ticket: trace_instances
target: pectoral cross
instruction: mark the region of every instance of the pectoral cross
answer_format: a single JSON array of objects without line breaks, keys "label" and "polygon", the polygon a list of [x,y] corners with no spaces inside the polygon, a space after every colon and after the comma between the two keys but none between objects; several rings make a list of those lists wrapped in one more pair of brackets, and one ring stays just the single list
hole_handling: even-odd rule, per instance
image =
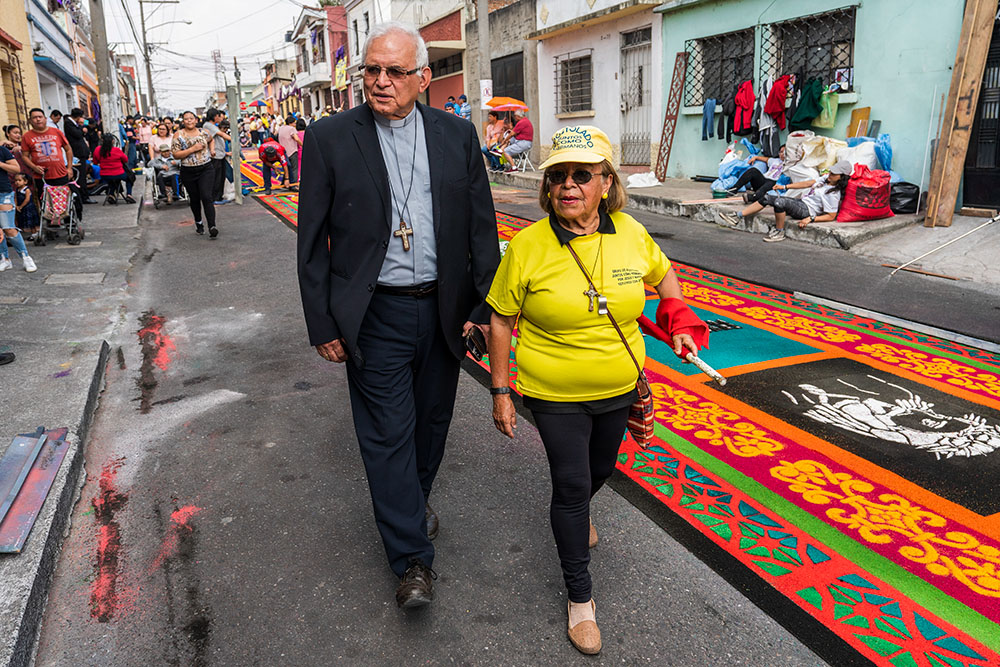
[{"label": "pectoral cross", "polygon": [[590,286],[584,293],[590,300],[588,311],[593,313],[595,304],[595,300],[601,297],[600,293],[596,291],[594,287]]},{"label": "pectoral cross", "polygon": [[413,229],[408,227],[403,219],[401,217],[399,225],[399,229],[393,232],[393,236],[401,238],[404,251],[407,252],[410,250],[410,242],[408,237],[413,235]]}]

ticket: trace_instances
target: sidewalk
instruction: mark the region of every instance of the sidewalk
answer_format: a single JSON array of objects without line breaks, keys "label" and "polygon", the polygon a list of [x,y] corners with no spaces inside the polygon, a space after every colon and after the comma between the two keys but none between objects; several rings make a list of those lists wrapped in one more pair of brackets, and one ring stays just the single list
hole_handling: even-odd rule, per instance
[{"label": "sidewalk", "polygon": [[[21,554],[0,554],[0,665],[29,665],[56,561],[82,484],[83,454],[92,418],[97,407],[109,351],[106,341],[121,327],[120,310],[123,305],[136,246],[139,205],[102,206],[98,204],[84,206],[85,239],[79,246],[68,246],[64,237],[43,247],[27,246],[39,270],[29,274],[22,270],[20,260],[12,256],[14,268],[0,275],[0,351],[12,351],[18,356],[13,363],[0,368],[0,385],[6,410],[0,413],[0,450],[4,450],[16,434],[31,432],[39,425],[51,429],[67,426],[70,448]],[[145,185],[141,176],[135,185],[137,199]]]},{"label": "sidewalk", "polygon": [[[672,178],[655,187],[628,190],[630,209],[668,216],[691,218],[696,221],[724,224],[718,213],[735,213],[743,208],[743,201],[704,202],[712,198],[712,193],[707,183]],[[827,247],[849,249],[861,243],[913,225],[923,220],[923,214],[910,215],[897,215],[889,219],[851,223],[815,223],[802,230],[790,225],[786,231],[788,238]],[[491,173],[490,178],[493,182],[537,192],[542,176],[542,171]],[[774,223],[773,215],[761,212],[748,224],[743,224],[736,229],[763,235]]]}]

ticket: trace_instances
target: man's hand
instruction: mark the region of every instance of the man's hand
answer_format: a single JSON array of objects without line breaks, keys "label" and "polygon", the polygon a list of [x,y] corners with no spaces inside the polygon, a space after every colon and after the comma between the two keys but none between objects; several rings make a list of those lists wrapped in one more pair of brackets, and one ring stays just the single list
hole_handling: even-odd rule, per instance
[{"label": "man's hand", "polygon": [[347,360],[348,356],[345,348],[342,339],[337,339],[327,343],[315,346],[319,355],[328,361],[339,363],[343,363]]},{"label": "man's hand", "polygon": [[39,174],[44,174],[45,170],[43,166],[34,164],[32,166],[32,170]]},{"label": "man's hand", "polygon": [[470,330],[474,327],[479,328],[484,335],[487,341],[489,340],[490,332],[490,328],[488,324],[480,324],[474,323],[470,321],[466,321],[463,326],[463,336],[467,335]]}]

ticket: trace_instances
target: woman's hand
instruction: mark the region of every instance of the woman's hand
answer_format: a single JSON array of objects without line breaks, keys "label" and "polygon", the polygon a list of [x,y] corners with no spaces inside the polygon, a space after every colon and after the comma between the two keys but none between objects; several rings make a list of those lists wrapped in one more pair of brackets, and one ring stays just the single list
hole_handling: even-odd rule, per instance
[{"label": "woman's hand", "polygon": [[689,351],[697,356],[698,351],[698,347],[694,340],[689,334],[682,333],[672,336],[673,352],[679,357],[684,360],[684,363],[689,363],[685,357]]},{"label": "woman's hand", "polygon": [[493,396],[493,418],[494,424],[498,431],[512,439],[516,428],[516,411],[509,394],[502,394]]},{"label": "woman's hand", "polygon": [[782,184],[775,184],[772,189],[777,190],[787,190],[786,185]]}]

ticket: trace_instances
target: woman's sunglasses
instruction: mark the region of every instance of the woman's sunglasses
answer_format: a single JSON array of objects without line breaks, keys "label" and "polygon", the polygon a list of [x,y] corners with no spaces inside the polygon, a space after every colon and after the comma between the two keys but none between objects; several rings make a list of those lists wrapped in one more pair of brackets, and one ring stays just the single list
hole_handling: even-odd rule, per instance
[{"label": "woman's sunglasses", "polygon": [[578,185],[583,185],[590,182],[596,174],[590,171],[582,169],[578,169],[571,174],[564,170],[552,170],[547,172],[546,177],[551,185],[560,185],[564,183],[568,177],[571,177],[574,183]]}]

